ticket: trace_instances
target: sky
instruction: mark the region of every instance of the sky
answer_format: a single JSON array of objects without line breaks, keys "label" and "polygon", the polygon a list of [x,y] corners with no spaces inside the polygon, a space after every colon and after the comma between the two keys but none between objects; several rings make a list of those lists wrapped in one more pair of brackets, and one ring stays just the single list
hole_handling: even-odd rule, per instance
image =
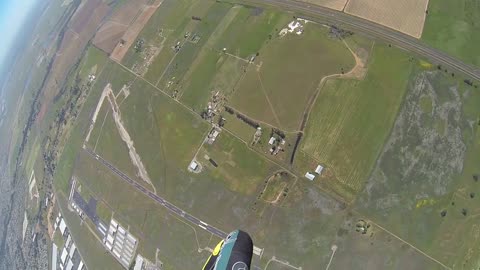
[{"label": "sky", "polygon": [[5,57],[22,25],[31,9],[38,0],[0,0],[0,30],[2,42],[0,46],[0,69]]}]

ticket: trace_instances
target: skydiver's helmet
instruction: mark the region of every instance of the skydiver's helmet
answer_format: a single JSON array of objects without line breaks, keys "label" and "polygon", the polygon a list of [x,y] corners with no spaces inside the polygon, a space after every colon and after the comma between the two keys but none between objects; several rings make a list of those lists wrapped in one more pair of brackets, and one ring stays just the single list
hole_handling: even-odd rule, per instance
[{"label": "skydiver's helmet", "polygon": [[202,270],[249,270],[253,253],[253,243],[251,238],[245,231],[237,230],[230,233],[225,240],[220,241],[205,264]]}]

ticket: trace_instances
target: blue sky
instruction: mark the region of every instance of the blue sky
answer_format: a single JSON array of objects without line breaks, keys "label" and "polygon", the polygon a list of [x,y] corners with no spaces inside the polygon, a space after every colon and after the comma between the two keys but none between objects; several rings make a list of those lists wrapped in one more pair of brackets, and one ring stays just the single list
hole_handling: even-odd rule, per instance
[{"label": "blue sky", "polygon": [[0,46],[0,66],[1,66],[8,51],[12,45],[16,35],[20,29],[27,16],[29,12],[36,2],[38,0],[0,0],[0,31],[2,40],[2,44]]}]

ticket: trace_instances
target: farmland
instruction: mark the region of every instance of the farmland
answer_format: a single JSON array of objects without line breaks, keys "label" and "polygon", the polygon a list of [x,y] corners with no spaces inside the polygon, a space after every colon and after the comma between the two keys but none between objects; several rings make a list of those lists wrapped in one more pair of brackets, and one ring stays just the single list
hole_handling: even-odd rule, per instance
[{"label": "farmland", "polygon": [[345,6],[348,2],[347,0],[304,0],[302,1],[307,2],[318,5],[323,6],[337,10],[343,10]]},{"label": "farmland", "polygon": [[478,1],[472,0],[464,0],[452,2],[447,0],[433,0],[429,2],[428,13],[422,38],[425,42],[433,46],[457,57],[464,61],[473,65],[480,66],[480,58],[477,44],[480,42],[480,36],[475,34],[480,31],[480,26],[477,22],[480,17],[480,9]]},{"label": "farmland", "polygon": [[[237,1],[189,0],[139,1],[136,7],[128,1],[110,2],[92,0],[87,10],[100,6],[99,16],[108,9],[112,12],[73,68],[68,71],[62,88],[43,119],[55,122],[44,125],[48,139],[39,138],[30,142],[32,154],[25,162],[27,168],[38,170],[38,175],[54,172],[54,190],[61,210],[89,269],[122,267],[109,252],[102,226],[113,218],[139,240],[133,250],[162,269],[198,269],[223,235],[236,229],[245,230],[252,236],[256,249],[251,268],[271,270],[302,269],[339,269],[472,269],[477,263],[479,232],[478,226],[479,136],[477,132],[480,95],[460,74],[448,72],[393,45],[342,29],[342,25],[323,25],[277,9],[244,5]],[[85,10],[77,16],[72,28],[89,27]],[[340,9],[342,1],[312,1]],[[398,21],[410,6],[402,6],[392,21]],[[91,206],[77,204],[77,196]],[[420,13],[412,12],[414,23]],[[53,151],[42,153],[42,146]],[[44,154],[44,163],[38,160]]]},{"label": "farmland", "polygon": [[425,0],[417,1],[418,0],[399,1],[391,0],[387,1],[373,0],[364,1],[356,0],[351,0],[346,4],[345,12],[357,16],[373,21],[417,38],[421,37],[426,15],[425,12],[429,1]]},{"label": "farmland", "polygon": [[[478,107],[472,105],[479,101],[478,91],[438,71],[426,71],[416,68],[410,79],[407,97],[377,164],[364,190],[357,201],[359,207],[398,235],[407,239],[433,256],[440,258],[443,263],[466,269],[478,263],[472,255],[476,248],[472,243],[478,236],[477,222],[478,202],[476,195],[478,166],[473,165],[478,162],[478,156],[473,154],[478,150]],[[429,110],[425,110],[422,99],[429,99],[431,103]],[[399,224],[400,219],[402,224],[412,224],[406,227]]]},{"label": "farmland", "polygon": [[335,79],[328,80],[321,90],[311,116],[307,124],[306,135],[303,145],[302,150],[318,162],[327,166],[331,171],[333,181],[338,181],[353,193],[361,190],[365,180],[371,170],[392,126],[406,90],[407,81],[411,71],[412,64],[409,56],[401,51],[382,45],[377,45],[374,49],[367,74],[364,80]]},{"label": "farmland", "polygon": [[208,164],[208,169],[212,170],[211,174],[214,179],[220,179],[225,182],[229,189],[236,192],[246,194],[252,194],[260,183],[267,176],[280,168],[270,164],[264,159],[257,157],[255,153],[248,149],[247,146],[242,143],[235,138],[227,134],[222,134],[217,143],[212,146],[204,146],[204,153],[219,164],[217,169]]},{"label": "farmland", "polygon": [[[141,194],[133,190],[109,172],[108,169],[99,164],[86,154],[80,156],[74,174],[84,185],[84,187],[93,191],[96,197],[102,198],[114,214],[114,218],[123,224],[130,226],[130,231],[140,239],[139,252],[143,255],[154,260],[158,248],[161,255],[159,259],[168,267],[175,265],[180,267],[191,268],[199,264],[204,256],[196,250],[202,249],[208,245],[210,241],[210,236],[182,222],[158,207]],[[184,260],[174,255],[179,252],[190,257],[190,260]],[[129,200],[125,200],[128,196]]]},{"label": "farmland", "polygon": [[[266,45],[260,52],[257,62],[262,63],[260,68],[250,67],[232,99],[232,105],[253,118],[273,125],[283,130],[299,130],[306,104],[312,97],[317,90],[322,77],[349,71],[354,65],[354,60],[346,47],[338,40],[327,37],[327,30],[316,25],[307,25],[303,35],[289,35],[275,40]],[[251,97],[245,100],[243,96]]]}]

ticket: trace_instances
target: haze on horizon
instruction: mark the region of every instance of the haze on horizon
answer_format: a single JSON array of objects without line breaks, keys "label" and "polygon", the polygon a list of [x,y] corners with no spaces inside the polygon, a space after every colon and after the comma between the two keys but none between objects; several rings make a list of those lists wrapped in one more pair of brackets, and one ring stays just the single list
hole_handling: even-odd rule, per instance
[{"label": "haze on horizon", "polygon": [[30,11],[35,5],[38,0],[7,0],[3,1],[0,1],[0,33],[2,33],[2,37],[3,43],[0,47],[0,69],[3,67],[6,57],[12,46],[15,46],[14,42],[20,30],[28,15]]}]

